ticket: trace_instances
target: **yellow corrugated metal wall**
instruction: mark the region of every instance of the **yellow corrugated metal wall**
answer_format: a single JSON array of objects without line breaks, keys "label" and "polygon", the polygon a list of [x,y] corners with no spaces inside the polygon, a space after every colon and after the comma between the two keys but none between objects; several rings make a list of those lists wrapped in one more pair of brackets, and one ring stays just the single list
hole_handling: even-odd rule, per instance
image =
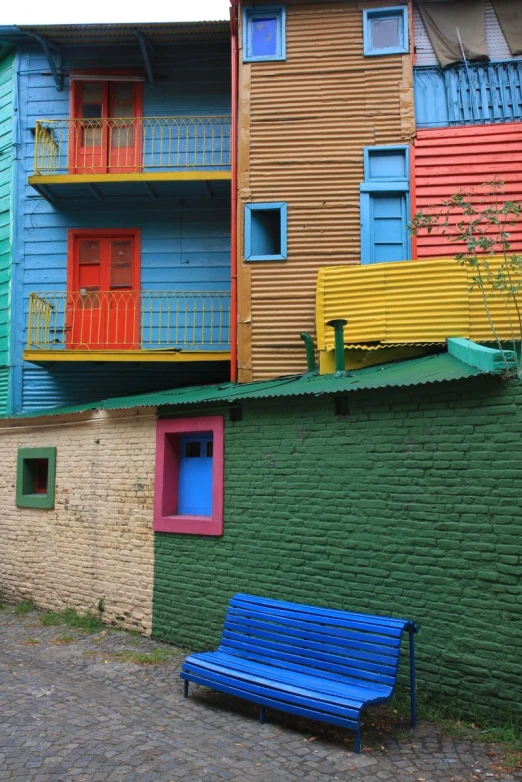
[{"label": "yellow corrugated metal wall", "polygon": [[[477,286],[470,292],[476,270],[459,265],[455,259],[439,258],[430,260],[390,263],[358,267],[321,268],[319,272],[317,290],[317,342],[319,350],[332,350],[334,346],[334,331],[325,323],[337,317],[348,320],[344,335],[346,345],[362,345],[379,342],[385,345],[442,343],[449,337],[463,337],[481,342],[494,340],[481,291]],[[485,278],[485,289],[490,316],[500,339],[521,339],[520,327],[516,307],[512,299],[503,299],[499,292],[492,289]],[[494,276],[503,261],[501,257],[487,259]],[[512,281],[516,285],[522,282],[521,275],[515,274]]]},{"label": "yellow corrugated metal wall", "polygon": [[363,2],[326,0],[319,2],[287,2],[287,61],[245,64],[240,61],[239,149],[239,252],[242,260],[244,203],[280,201],[288,202],[288,261],[239,264],[239,380],[246,381],[306,370],[305,353],[298,336],[301,331],[314,332],[316,280],[321,265],[360,264],[359,184],[363,179],[363,146],[410,143],[414,133],[411,62],[409,55],[363,57],[362,9],[396,4],[392,1]]}]

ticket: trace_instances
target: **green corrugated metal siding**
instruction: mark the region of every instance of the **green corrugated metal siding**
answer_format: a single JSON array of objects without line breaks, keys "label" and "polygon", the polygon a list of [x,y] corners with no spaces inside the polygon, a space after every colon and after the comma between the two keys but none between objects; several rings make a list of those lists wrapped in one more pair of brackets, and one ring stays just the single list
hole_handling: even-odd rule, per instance
[{"label": "green corrugated metal siding", "polygon": [[0,371],[2,375],[0,382],[0,412],[5,412],[7,403],[8,388],[9,336],[9,287],[11,263],[11,195],[12,173],[12,143],[14,54],[7,54],[0,62]]},{"label": "green corrugated metal siding", "polygon": [[462,379],[486,373],[446,353],[356,370],[339,377],[332,375],[296,375],[272,380],[236,385],[229,382],[210,386],[199,386],[102,400],[98,403],[36,411],[15,418],[27,418],[80,412],[97,409],[120,409],[149,406],[153,407],[239,401],[249,399],[268,399],[272,398],[345,393],[352,391],[392,387],[409,386]]}]

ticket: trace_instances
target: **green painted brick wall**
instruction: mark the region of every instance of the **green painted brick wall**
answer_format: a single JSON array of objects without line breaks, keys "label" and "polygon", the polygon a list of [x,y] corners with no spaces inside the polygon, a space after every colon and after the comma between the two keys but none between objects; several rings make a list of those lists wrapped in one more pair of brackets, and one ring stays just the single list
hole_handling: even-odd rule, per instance
[{"label": "green painted brick wall", "polygon": [[225,423],[225,533],[221,539],[167,534],[156,534],[153,635],[194,648],[212,648],[217,644],[227,601],[236,590],[345,609],[414,618],[422,626],[418,641],[418,686],[426,692],[454,696],[468,704],[471,714],[478,706],[492,712],[522,712],[522,535],[522,384],[505,384],[492,377],[454,383],[351,395],[349,416],[335,417],[333,398],[279,400],[272,403],[244,403],[242,421]]}]

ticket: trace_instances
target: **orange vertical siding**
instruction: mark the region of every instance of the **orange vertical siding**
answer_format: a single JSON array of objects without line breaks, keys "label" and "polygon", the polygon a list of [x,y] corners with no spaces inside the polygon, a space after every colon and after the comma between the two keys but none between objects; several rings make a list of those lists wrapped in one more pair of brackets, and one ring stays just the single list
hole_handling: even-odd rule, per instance
[{"label": "orange vertical siding", "polygon": [[395,5],[394,1],[365,2],[325,0],[321,2],[289,2],[287,6],[287,59],[283,62],[240,63],[239,162],[239,246],[243,254],[242,216],[245,202],[284,201],[288,202],[288,261],[239,264],[239,380],[246,381],[306,370],[305,354],[298,332],[314,332],[314,311],[317,271],[325,265],[360,264],[359,182],[363,181],[363,146],[410,143],[414,133],[411,56],[363,57],[362,8]]},{"label": "orange vertical siding", "polygon": [[[415,199],[416,211],[421,211],[432,205],[436,205],[449,198],[460,188],[479,188],[482,183],[497,177],[505,182],[503,200],[522,200],[522,179],[520,175],[522,164],[522,125],[518,123],[459,127],[432,130],[419,130],[415,143]],[[430,234],[423,232],[417,237],[417,255],[419,259],[454,255],[460,248],[436,231]],[[522,223],[512,231],[512,249],[518,252],[522,251]]]}]

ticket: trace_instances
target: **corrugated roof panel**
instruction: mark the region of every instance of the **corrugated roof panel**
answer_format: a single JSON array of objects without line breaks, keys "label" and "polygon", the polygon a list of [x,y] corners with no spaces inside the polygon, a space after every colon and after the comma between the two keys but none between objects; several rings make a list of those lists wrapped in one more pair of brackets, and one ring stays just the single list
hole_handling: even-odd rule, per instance
[{"label": "corrugated roof panel", "polygon": [[137,43],[135,32],[139,30],[154,44],[168,43],[177,40],[228,38],[230,34],[229,21],[215,21],[152,23],[98,24],[44,25],[20,25],[18,29],[29,35],[34,34],[41,36],[60,45],[91,44],[108,45],[112,43]]},{"label": "corrugated roof panel", "polygon": [[287,376],[265,381],[235,385],[229,382],[210,386],[200,386],[103,400],[97,404],[40,411],[12,417],[18,419],[60,415],[83,412],[94,409],[115,410],[142,407],[159,407],[183,405],[199,405],[209,403],[228,403],[241,400],[270,399],[311,395],[317,396],[383,388],[411,386],[456,380],[472,377],[485,373],[447,353],[354,370],[341,376],[308,374]]}]

